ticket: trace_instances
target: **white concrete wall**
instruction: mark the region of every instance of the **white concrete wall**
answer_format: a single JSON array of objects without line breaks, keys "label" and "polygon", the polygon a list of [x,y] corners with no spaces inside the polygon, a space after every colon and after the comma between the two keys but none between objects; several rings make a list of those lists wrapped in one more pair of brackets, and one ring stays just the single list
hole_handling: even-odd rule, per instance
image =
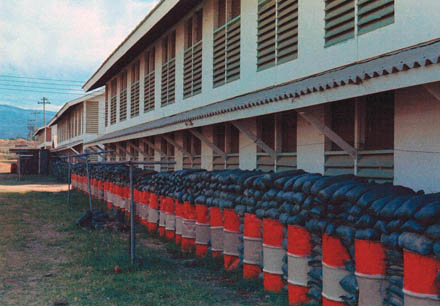
[{"label": "white concrete wall", "polygon": [[[403,0],[395,1],[395,22],[392,24],[327,48],[324,47],[324,1],[299,0],[299,52],[298,59],[258,72],[256,70],[257,0],[242,0],[241,17],[241,79],[216,88],[212,87],[212,41],[214,26],[213,20],[214,14],[214,0],[208,0],[203,3],[203,74],[202,93],[184,100],[182,90],[183,76],[184,26],[185,16],[176,27],[177,33],[176,77],[176,104],[160,108],[161,49],[161,39],[152,43],[156,48],[156,110],[136,117],[108,127],[105,132],[110,132],[178,113],[262,88],[268,87],[345,65],[440,37],[440,27],[436,26],[438,18],[436,12],[440,11],[440,0],[425,0],[421,3],[411,0]],[[144,62],[143,53],[137,58],[141,60],[141,85],[143,80],[143,68]],[[164,1],[159,11],[161,11],[173,1]],[[173,29],[164,29],[164,35]],[[119,89],[118,91],[118,113],[119,111]]]},{"label": "white concrete wall", "polygon": [[[316,128],[298,114],[297,127],[297,168],[302,169],[308,172],[324,174],[325,150],[325,136]],[[317,106],[304,109],[306,111],[312,116],[324,123],[325,114],[324,111],[324,105]]]},{"label": "white concrete wall", "polygon": [[440,192],[440,102],[431,95],[421,86],[417,86],[396,91],[395,100],[395,127],[394,180],[395,184],[403,185],[417,190],[422,189],[426,192]]}]

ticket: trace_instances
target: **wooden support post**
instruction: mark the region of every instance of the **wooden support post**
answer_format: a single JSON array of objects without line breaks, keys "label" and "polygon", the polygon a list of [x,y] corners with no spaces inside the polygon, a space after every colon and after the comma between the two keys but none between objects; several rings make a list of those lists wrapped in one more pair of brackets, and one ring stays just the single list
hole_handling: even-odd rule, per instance
[{"label": "wooden support post", "polygon": [[304,111],[297,111],[300,116],[301,116],[307,121],[315,127],[329,139],[340,147],[354,159],[356,160],[357,158],[357,150],[349,144],[341,137],[323,123],[321,122],[316,118],[310,114]]},{"label": "wooden support post", "polygon": [[275,160],[277,159],[277,153],[265,143],[264,144],[263,140],[253,133],[244,125],[241,122],[237,121],[232,122],[232,123],[239,131],[243,133],[253,141],[255,142],[257,146],[261,148],[262,150],[268,154]]},{"label": "wooden support post", "polygon": [[[123,160],[126,160],[127,156],[127,152],[125,148],[123,147],[118,143],[114,143],[116,147],[116,156],[117,154],[120,158],[123,157]],[[124,153],[120,154],[121,153],[117,152],[121,150]]]}]

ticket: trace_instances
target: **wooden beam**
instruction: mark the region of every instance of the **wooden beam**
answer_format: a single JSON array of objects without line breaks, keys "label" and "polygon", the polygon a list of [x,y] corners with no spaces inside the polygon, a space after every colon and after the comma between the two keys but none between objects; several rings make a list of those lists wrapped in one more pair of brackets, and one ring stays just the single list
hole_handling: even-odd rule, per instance
[{"label": "wooden beam", "polygon": [[[127,152],[125,148],[123,147],[118,143],[114,143],[116,147],[116,152],[115,152],[117,156],[122,157],[123,157],[123,160],[126,160],[127,156]],[[118,152],[121,150],[124,152],[122,154]]]},{"label": "wooden beam", "polygon": [[165,135],[161,135],[165,140],[175,147],[175,148],[183,153],[183,155],[191,156],[192,155],[188,152],[174,140],[170,137]]},{"label": "wooden beam", "polygon": [[219,155],[226,157],[226,153],[213,143],[206,137],[204,136],[196,130],[192,129],[189,129],[189,132],[199,139],[201,141],[211,148],[211,149]]},{"label": "wooden beam", "polygon": [[423,87],[424,89],[438,101],[440,101],[440,86],[436,85],[439,83],[427,83],[429,84],[424,84]]},{"label": "wooden beam", "polygon": [[357,151],[354,147],[349,144],[341,137],[323,123],[321,122],[310,114],[304,111],[298,111],[296,112],[315,127],[329,139],[340,147],[346,152],[354,159],[357,159]]},{"label": "wooden beam", "polygon": [[253,141],[255,142],[255,144],[268,154],[275,160],[277,159],[277,153],[271,148],[260,138],[249,130],[242,122],[237,121],[233,121],[232,123],[239,131],[243,133],[249,138]]},{"label": "wooden beam", "polygon": [[148,140],[144,139],[140,139],[141,144],[142,143],[146,143],[146,144],[154,149],[154,151],[158,152],[161,156],[162,157],[167,155],[160,149],[156,147],[153,143]]}]

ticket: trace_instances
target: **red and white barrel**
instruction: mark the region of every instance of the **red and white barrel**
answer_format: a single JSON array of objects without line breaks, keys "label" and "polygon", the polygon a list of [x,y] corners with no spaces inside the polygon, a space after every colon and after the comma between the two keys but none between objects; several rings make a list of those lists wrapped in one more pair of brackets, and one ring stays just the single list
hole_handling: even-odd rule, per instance
[{"label": "red and white barrel", "polygon": [[261,268],[260,267],[263,262],[262,249],[262,236],[261,232],[262,224],[262,220],[258,218],[255,214],[246,213],[244,217],[244,228],[243,239],[244,247],[243,270],[243,277],[246,279],[258,278],[261,272]]},{"label": "red and white barrel", "polygon": [[104,200],[104,182],[100,180],[98,180],[98,200]]},{"label": "red and white barrel", "polygon": [[439,283],[437,279],[440,270],[440,261],[433,257],[420,255],[404,249],[404,279],[403,283],[404,303],[405,306],[440,306],[439,294],[440,296]]},{"label": "red and white barrel", "polygon": [[149,232],[155,232],[157,229],[157,225],[159,218],[159,208],[158,197],[155,193],[150,193],[149,205],[148,214],[148,228]]},{"label": "red and white barrel", "polygon": [[103,195],[103,199],[106,204],[108,209],[112,209],[112,205],[110,201],[109,200],[109,182],[105,181],[103,184],[104,188]]},{"label": "red and white barrel", "polygon": [[342,244],[340,239],[326,234],[324,234],[322,238],[322,295],[323,299],[322,300],[323,306],[346,305],[340,297],[349,294],[340,286],[340,281],[345,277],[351,273],[345,270],[345,262],[350,259],[348,251]]},{"label": "red and white barrel", "polygon": [[263,260],[264,266],[263,270],[264,274],[264,290],[272,292],[281,292],[284,286],[284,282],[282,277],[283,273],[282,268],[283,262],[283,258],[287,251],[282,247],[283,237],[283,227],[279,220],[264,218],[263,221]]},{"label": "red and white barrel", "polygon": [[210,226],[211,248],[211,252],[212,256],[217,258],[222,256],[223,252],[223,246],[224,242],[223,239],[224,235],[223,230],[223,215],[220,208],[216,207],[209,207],[210,222]]},{"label": "red and white barrel", "polygon": [[142,225],[147,226],[148,218],[148,192],[139,190],[137,193],[137,197],[135,195],[135,199],[137,198],[138,204],[137,208],[137,212],[139,216],[139,221]]},{"label": "red and white barrel", "polygon": [[355,273],[359,290],[359,305],[382,306],[386,293],[386,289],[388,285],[385,279],[386,271],[386,266],[385,257],[386,259],[385,249],[380,242],[365,240],[361,240],[355,239],[355,263],[356,271]]},{"label": "red and white barrel", "polygon": [[224,209],[223,213],[224,213],[223,243],[224,265],[225,270],[233,270],[238,268],[240,260],[238,248],[240,243],[239,236],[240,238],[240,219],[234,209]]},{"label": "red and white barrel", "polygon": [[188,252],[193,251],[195,244],[196,232],[195,228],[196,218],[196,210],[195,205],[188,202],[184,202],[184,216],[182,224],[182,235],[181,248],[182,252]]},{"label": "red and white barrel", "polygon": [[175,239],[175,227],[176,221],[175,210],[174,199],[170,197],[167,197],[165,201],[166,201],[166,215],[165,236],[167,240],[171,240]]},{"label": "red and white barrel", "polygon": [[195,240],[196,246],[196,257],[205,257],[208,253],[210,237],[210,229],[209,210],[207,206],[200,204],[196,204],[196,242]]},{"label": "red and white barrel", "polygon": [[175,240],[177,245],[181,244],[182,238],[183,219],[184,215],[184,204],[176,200],[176,231]]},{"label": "red and white barrel", "polygon": [[166,202],[165,199],[167,198],[161,195],[159,198],[160,199],[159,203],[160,207],[159,214],[159,236],[161,237],[165,237],[166,216],[167,215],[166,210]]},{"label": "red and white barrel", "polygon": [[141,191],[135,188],[133,191],[133,198],[135,209],[135,219],[139,222],[141,223],[142,205],[141,202]]},{"label": "red and white barrel", "polygon": [[122,193],[124,212],[126,212],[127,216],[130,216],[131,212],[131,207],[130,192],[130,188],[126,186],[124,186],[123,188],[122,186],[123,194]]},{"label": "red and white barrel", "polygon": [[121,191],[121,187],[119,185],[115,184],[113,186],[113,205],[116,209],[121,209],[121,196],[120,198]]},{"label": "red and white barrel", "polygon": [[306,296],[310,288],[307,286],[308,279],[308,274],[310,270],[308,263],[310,254],[312,250],[311,237],[310,233],[304,228],[296,225],[288,225],[288,232],[288,287],[289,305],[295,305],[306,304],[310,299]]}]

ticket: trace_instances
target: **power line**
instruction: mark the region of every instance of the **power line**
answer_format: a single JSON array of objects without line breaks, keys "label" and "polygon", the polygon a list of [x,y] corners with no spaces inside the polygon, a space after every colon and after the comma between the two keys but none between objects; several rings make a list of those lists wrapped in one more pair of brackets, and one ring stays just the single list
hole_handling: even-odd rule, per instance
[{"label": "power line", "polygon": [[21,91],[28,92],[40,93],[61,94],[74,95],[76,95],[80,96],[85,94],[83,93],[74,93],[66,91],[62,92],[63,91],[39,91],[35,90],[19,89],[12,88],[0,87],[0,90],[9,90],[17,92]]},{"label": "power line", "polygon": [[81,89],[65,88],[50,87],[34,86],[19,85],[9,84],[0,84],[2,86],[12,87],[25,88],[43,89],[56,90],[63,90],[70,91],[83,92]]},{"label": "power line", "polygon": [[25,79],[42,80],[46,80],[60,82],[70,82],[83,83],[86,81],[72,80],[66,80],[58,79],[42,78],[26,77],[22,76],[6,75],[0,75],[0,77],[7,77],[12,78]]},{"label": "power line", "polygon": [[32,84],[58,86],[79,87],[77,88],[79,88],[82,86],[78,84],[67,84],[69,83],[64,84],[51,82],[30,81],[26,80],[9,80],[1,79],[0,77],[0,82],[17,83]]}]

